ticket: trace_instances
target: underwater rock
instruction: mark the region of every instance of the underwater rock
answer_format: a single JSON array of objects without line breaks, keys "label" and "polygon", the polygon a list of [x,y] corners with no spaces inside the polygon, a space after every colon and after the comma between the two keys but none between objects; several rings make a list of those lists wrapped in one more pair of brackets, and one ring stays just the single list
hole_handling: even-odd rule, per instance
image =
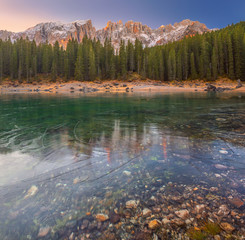
[{"label": "underwater rock", "polygon": [[216,91],[216,87],[212,85],[209,83],[206,84],[207,88],[206,87],[205,91],[210,91],[208,92],[212,91],[215,92]]},{"label": "underwater rock", "polygon": [[189,211],[187,210],[178,210],[180,211],[175,211],[175,213],[179,218],[183,219],[187,219],[189,216]]},{"label": "underwater rock", "polygon": [[222,170],[229,168],[228,167],[224,165],[220,164],[215,164],[215,168]]},{"label": "underwater rock", "polygon": [[148,225],[149,228],[153,230],[159,228],[161,226],[161,222],[159,220],[155,219],[151,221],[150,221]]},{"label": "underwater rock", "polygon": [[222,222],[220,225],[220,227],[228,233],[232,233],[235,229],[232,225],[226,222]]},{"label": "underwater rock", "polygon": [[222,154],[228,154],[228,151],[224,150],[223,150],[218,151]]},{"label": "underwater rock", "polygon": [[171,224],[174,224],[180,227],[184,226],[185,224],[185,223],[182,219],[178,218],[171,220]]},{"label": "underwater rock", "polygon": [[162,218],[162,224],[164,225],[168,225],[166,224],[170,223],[170,220],[166,218],[164,218],[163,220]]},{"label": "underwater rock", "polygon": [[144,208],[142,214],[144,217],[150,216],[152,213],[152,211],[150,209],[146,208]]},{"label": "underwater rock", "polygon": [[237,84],[236,88],[241,88],[243,86],[240,79],[237,80]]},{"label": "underwater rock", "polygon": [[97,220],[101,222],[103,222],[109,219],[108,215],[104,214],[97,214],[96,217]]},{"label": "underwater rock", "polygon": [[114,211],[109,214],[110,222],[114,224],[115,224],[120,221],[120,215],[115,213]]},{"label": "underwater rock", "polygon": [[152,240],[152,236],[149,232],[145,232],[141,231],[143,232],[136,233],[135,240]]},{"label": "underwater rock", "polygon": [[205,205],[203,204],[199,205],[196,205],[195,210],[196,213],[199,214],[203,212],[205,208]]},{"label": "underwater rock", "polygon": [[129,200],[131,201],[127,201],[126,204],[126,208],[130,209],[137,208],[137,207],[139,203],[139,201],[133,200]]},{"label": "underwater rock", "polygon": [[238,208],[242,207],[244,204],[244,202],[238,198],[236,198],[228,200],[230,201],[230,203],[234,205]]},{"label": "underwater rock", "polygon": [[47,233],[49,233],[51,228],[49,227],[43,227],[45,228],[40,228],[38,235],[38,237],[41,237],[39,238],[44,237],[47,235],[49,234]]},{"label": "underwater rock", "polygon": [[131,172],[129,171],[124,171],[123,174],[127,176],[131,176]]},{"label": "underwater rock", "polygon": [[221,205],[219,208],[218,215],[223,216],[227,216],[230,212],[230,211],[226,205]]},{"label": "underwater rock", "polygon": [[29,198],[30,197],[35,195],[38,191],[38,187],[34,185],[28,190],[28,191],[24,198],[25,199]]}]

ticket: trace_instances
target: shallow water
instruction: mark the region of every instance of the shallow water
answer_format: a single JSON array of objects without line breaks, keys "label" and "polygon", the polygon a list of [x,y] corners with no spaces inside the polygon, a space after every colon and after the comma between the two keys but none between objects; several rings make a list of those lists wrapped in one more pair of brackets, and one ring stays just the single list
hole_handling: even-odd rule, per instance
[{"label": "shallow water", "polygon": [[90,211],[92,215],[102,212],[109,211],[129,199],[140,199],[145,201],[160,188],[171,182],[187,185],[204,185],[208,187],[219,186],[225,198],[227,189],[232,190],[244,197],[245,187],[245,95],[239,93],[214,95],[197,93],[157,94],[143,94],[127,95],[59,96],[25,95],[0,95],[0,233],[1,239],[36,239],[41,228],[50,227],[50,231],[46,238],[59,239],[64,235],[63,228],[75,228],[81,219]]}]

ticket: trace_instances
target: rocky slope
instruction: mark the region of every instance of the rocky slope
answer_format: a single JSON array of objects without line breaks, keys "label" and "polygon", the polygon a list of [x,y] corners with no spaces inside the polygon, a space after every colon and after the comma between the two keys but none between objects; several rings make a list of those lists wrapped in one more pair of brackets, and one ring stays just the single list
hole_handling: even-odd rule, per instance
[{"label": "rocky slope", "polygon": [[47,41],[53,45],[57,40],[62,46],[66,47],[68,40],[74,38],[80,43],[85,35],[89,38],[93,39],[94,38],[98,39],[103,43],[106,38],[111,38],[113,46],[118,49],[121,40],[134,42],[137,38],[146,46],[150,46],[161,45],[172,41],[176,41],[182,39],[187,36],[194,35],[198,33],[200,34],[212,31],[203,24],[197,21],[185,20],[179,23],[172,25],[162,26],[157,29],[153,29],[139,22],[128,21],[124,24],[120,21],[116,23],[109,21],[104,29],[96,30],[93,26],[91,20],[86,20],[84,21],[77,21],[70,23],[53,22],[41,23],[22,32],[17,33],[5,31],[0,31],[0,39],[6,40],[9,38],[13,41],[20,38],[27,38],[30,40],[35,40],[39,44]]}]

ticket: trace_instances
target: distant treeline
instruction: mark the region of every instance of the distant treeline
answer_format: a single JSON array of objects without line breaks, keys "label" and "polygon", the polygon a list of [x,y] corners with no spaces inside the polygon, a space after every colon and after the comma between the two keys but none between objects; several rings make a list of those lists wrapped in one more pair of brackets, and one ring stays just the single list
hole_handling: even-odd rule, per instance
[{"label": "distant treeline", "polygon": [[33,41],[21,39],[14,42],[8,41],[0,41],[0,80],[6,78],[31,81],[36,80],[41,74],[50,78],[54,81],[59,77],[66,79],[75,79],[79,81],[101,79],[127,79],[128,73],[137,72],[143,79],[147,78],[164,81],[173,80],[200,79],[215,80],[220,76],[232,79],[240,79],[245,80],[245,22],[241,22],[237,24],[229,26],[221,30],[199,35],[188,37],[183,40],[160,46],[144,48],[141,42],[137,39],[134,45],[130,42],[121,42],[119,51],[115,52],[113,47],[109,39],[102,45],[98,40],[91,40],[85,37],[80,44],[74,40],[69,41],[65,50],[56,42],[53,46],[47,43],[38,45]]}]

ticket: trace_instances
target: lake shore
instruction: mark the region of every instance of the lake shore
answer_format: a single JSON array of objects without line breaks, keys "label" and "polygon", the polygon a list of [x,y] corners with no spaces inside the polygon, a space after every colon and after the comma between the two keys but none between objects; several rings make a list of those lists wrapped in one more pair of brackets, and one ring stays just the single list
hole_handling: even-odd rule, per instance
[{"label": "lake shore", "polygon": [[[204,92],[207,87],[208,82],[201,80],[176,81],[168,82],[164,82],[153,80],[136,80],[130,81],[108,80],[106,81],[83,82],[75,81],[70,81],[66,82],[58,81],[54,83],[42,81],[43,82],[27,83],[19,83],[8,81],[3,82],[0,86],[0,93],[4,94],[11,93],[45,93],[50,94],[65,93],[82,93],[101,92],[99,93],[108,92],[114,93],[135,92],[172,92]],[[220,79],[210,83],[216,87],[225,88],[231,89],[224,91],[241,92],[245,92],[245,85],[240,88],[236,88],[238,82],[227,79]]]}]

